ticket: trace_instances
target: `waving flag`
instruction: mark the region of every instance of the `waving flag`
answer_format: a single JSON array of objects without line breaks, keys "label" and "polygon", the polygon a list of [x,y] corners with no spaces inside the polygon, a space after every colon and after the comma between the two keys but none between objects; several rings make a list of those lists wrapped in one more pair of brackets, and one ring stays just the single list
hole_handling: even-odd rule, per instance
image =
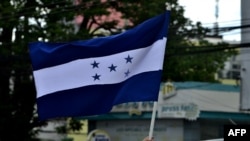
[{"label": "waving flag", "polygon": [[36,86],[37,96],[38,115],[41,120],[60,117],[68,117],[85,116],[103,114],[108,112],[112,109],[113,105],[129,102],[146,101],[157,101],[161,78],[167,35],[170,14],[168,10],[166,12],[150,19],[132,29],[120,34],[107,37],[97,38],[87,40],[61,43],[34,42],[29,44],[30,53],[33,69],[33,74]]}]

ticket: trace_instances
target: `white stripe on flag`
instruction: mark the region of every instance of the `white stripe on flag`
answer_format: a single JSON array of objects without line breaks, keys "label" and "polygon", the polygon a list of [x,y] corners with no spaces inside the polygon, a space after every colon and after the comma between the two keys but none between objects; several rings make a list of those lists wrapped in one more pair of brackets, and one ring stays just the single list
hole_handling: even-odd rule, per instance
[{"label": "white stripe on flag", "polygon": [[[115,54],[108,56],[92,58],[85,59],[81,59],[70,62],[60,65],[39,70],[32,72],[34,73],[35,81],[37,88],[37,98],[54,92],[87,86],[91,85],[106,84],[113,84],[125,81],[127,79],[137,74],[145,72],[153,71],[162,70],[163,59],[165,51],[166,38],[165,37],[162,39],[157,41],[150,46],[146,48],[138,49]],[[132,58],[131,63],[125,61],[128,56]],[[98,68],[93,66],[94,61],[98,63]],[[94,78],[95,75],[99,76],[99,81],[96,77],[96,81]],[[113,71],[109,68],[113,65]],[[129,72],[127,76],[126,76],[125,72]]]}]

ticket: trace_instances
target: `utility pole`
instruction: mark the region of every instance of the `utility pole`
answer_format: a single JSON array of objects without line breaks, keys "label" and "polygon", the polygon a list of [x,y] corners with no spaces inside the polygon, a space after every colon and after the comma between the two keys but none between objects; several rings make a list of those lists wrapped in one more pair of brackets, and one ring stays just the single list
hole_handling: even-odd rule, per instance
[{"label": "utility pole", "polygon": [[[240,110],[245,111],[249,111],[250,109],[250,48],[242,48],[241,47],[240,52],[241,71],[240,74],[241,81],[240,104]],[[242,26],[250,24],[250,21],[246,19],[250,19],[250,8],[249,10],[250,5],[250,1],[248,0],[241,0],[241,24]],[[250,28],[242,28],[241,31],[241,43],[246,43],[250,41]]]},{"label": "utility pole", "polygon": [[215,18],[214,29],[214,34],[217,38],[219,36],[219,32],[218,28],[219,28],[218,22],[219,12],[219,4],[218,6],[219,0],[216,0],[215,7],[215,16],[216,20]]}]

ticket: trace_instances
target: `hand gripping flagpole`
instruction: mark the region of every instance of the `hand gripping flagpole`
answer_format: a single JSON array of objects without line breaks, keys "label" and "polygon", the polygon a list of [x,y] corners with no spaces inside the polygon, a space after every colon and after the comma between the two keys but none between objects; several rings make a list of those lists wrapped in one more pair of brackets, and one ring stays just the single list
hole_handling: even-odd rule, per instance
[{"label": "hand gripping flagpole", "polygon": [[[159,102],[155,101],[153,107],[152,115],[151,120],[149,134],[149,136],[148,136],[150,140],[151,140],[153,136],[153,132],[155,120],[156,112],[158,103]],[[166,8],[166,10],[171,10],[171,8],[170,4],[166,2],[165,4]]]}]

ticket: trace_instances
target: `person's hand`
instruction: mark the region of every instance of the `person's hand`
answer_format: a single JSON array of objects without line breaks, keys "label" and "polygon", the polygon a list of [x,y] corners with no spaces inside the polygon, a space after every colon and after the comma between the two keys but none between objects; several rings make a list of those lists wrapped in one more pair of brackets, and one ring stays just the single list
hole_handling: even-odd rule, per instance
[{"label": "person's hand", "polygon": [[151,139],[148,137],[146,137],[142,140],[145,141],[154,141],[153,136]]}]

